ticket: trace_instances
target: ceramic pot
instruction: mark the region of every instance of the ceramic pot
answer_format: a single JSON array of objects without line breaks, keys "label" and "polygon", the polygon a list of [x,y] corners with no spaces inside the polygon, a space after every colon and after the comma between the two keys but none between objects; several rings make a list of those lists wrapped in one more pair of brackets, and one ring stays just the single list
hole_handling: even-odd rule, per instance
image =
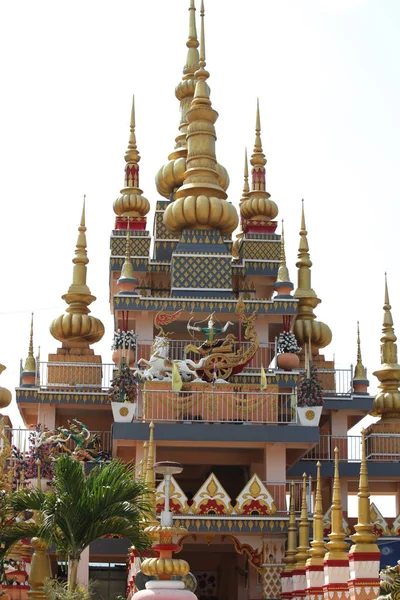
[{"label": "ceramic pot", "polygon": [[113,351],[112,355],[112,359],[115,364],[115,365],[120,366],[121,363],[123,358],[125,358],[125,363],[129,366],[133,366],[135,361],[135,351],[132,349],[117,349]]},{"label": "ceramic pot", "polygon": [[279,369],[286,371],[290,371],[298,369],[300,364],[300,359],[298,354],[290,353],[280,353],[277,358],[277,362]]},{"label": "ceramic pot", "polygon": [[297,407],[298,419],[301,425],[306,426],[311,426],[315,427],[319,425],[319,423],[323,407],[321,406],[307,406],[305,407]]},{"label": "ceramic pot", "polygon": [[111,401],[111,405],[114,419],[115,422],[130,422],[132,421],[136,411],[136,403],[112,402]]}]

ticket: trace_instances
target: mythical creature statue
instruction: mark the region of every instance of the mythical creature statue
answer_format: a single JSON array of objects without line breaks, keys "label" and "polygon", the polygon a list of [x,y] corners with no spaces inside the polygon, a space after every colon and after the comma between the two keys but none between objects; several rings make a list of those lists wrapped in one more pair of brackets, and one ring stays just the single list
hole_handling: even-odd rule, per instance
[{"label": "mythical creature statue", "polygon": [[96,461],[108,458],[107,454],[101,451],[101,443],[97,434],[91,434],[85,425],[76,419],[68,420],[69,429],[62,427],[58,427],[51,431],[46,431],[38,432],[34,443],[36,448],[45,445],[49,445],[49,454],[54,458],[63,453],[67,453],[81,461]]},{"label": "mythical creature statue", "polygon": [[138,365],[145,365],[147,368],[143,371],[137,369],[133,374],[140,379],[146,381],[158,380],[161,381],[172,381],[172,374],[173,364],[175,363],[183,381],[186,382],[198,380],[197,370],[201,367],[203,359],[196,363],[190,359],[173,361],[169,360],[169,338],[156,336],[154,340],[152,348],[152,353],[149,361],[143,358],[139,359]]},{"label": "mythical creature statue", "polygon": [[380,589],[381,595],[375,600],[400,600],[400,561],[398,561],[397,565],[393,567],[388,566],[380,572]]}]

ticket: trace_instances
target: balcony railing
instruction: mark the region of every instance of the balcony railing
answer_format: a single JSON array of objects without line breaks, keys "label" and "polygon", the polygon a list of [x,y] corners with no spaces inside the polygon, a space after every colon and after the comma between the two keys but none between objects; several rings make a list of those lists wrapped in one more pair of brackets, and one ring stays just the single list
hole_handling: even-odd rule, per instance
[{"label": "balcony railing", "polygon": [[65,362],[40,362],[36,378],[36,386],[47,390],[63,388],[65,391],[69,388],[75,391],[80,388],[86,391],[108,391],[110,388],[110,383],[113,377],[113,373],[116,368],[114,364]]},{"label": "balcony railing", "polygon": [[[274,499],[274,503],[279,513],[287,513],[289,510],[291,487],[291,481],[281,482],[274,482],[264,481],[264,484]],[[302,488],[303,484],[302,480],[294,480],[294,491],[295,511],[300,514],[302,501]],[[310,515],[313,510],[312,479],[310,475],[307,482],[307,490],[306,494],[307,502],[307,511]]]},{"label": "balcony railing", "polygon": [[138,418],[147,421],[174,422],[190,422],[197,421],[201,422],[277,424],[297,423],[296,400],[296,395],[287,393],[255,392],[240,393],[229,391],[205,391],[175,392],[167,390],[148,389],[139,395]]},{"label": "balcony railing", "polygon": [[[361,462],[361,436],[343,436],[321,435],[319,443],[302,458],[302,460],[311,461],[332,461],[334,458],[334,449],[337,447],[339,451],[339,460],[345,462]],[[366,452],[367,460],[373,461],[392,462],[400,461],[400,434],[371,434],[366,436]]]}]

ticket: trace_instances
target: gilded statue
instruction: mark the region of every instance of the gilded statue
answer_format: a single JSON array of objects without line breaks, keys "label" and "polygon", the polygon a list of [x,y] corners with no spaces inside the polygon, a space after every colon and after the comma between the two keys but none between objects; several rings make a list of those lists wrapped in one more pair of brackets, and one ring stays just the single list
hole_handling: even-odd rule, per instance
[{"label": "gilded statue", "polygon": [[[230,334],[223,339],[217,337],[218,335],[226,332],[229,327],[234,325],[232,321],[227,321],[223,327],[215,327],[216,320],[214,311],[207,318],[202,321],[198,321],[193,325],[191,325],[192,316],[187,326],[188,331],[196,331],[205,334],[206,340],[200,347],[196,348],[192,345],[190,345],[186,348],[186,352],[193,351],[191,352],[199,353],[204,356],[218,348],[219,351],[232,352],[233,347],[232,344],[236,339],[234,335]],[[207,327],[200,327],[199,324],[203,323],[207,321]]]}]

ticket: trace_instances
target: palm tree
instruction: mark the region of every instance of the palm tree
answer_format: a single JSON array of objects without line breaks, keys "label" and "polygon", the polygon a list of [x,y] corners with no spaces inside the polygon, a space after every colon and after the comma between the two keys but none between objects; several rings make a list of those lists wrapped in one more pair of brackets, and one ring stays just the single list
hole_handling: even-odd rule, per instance
[{"label": "palm tree", "polygon": [[82,463],[66,455],[62,455],[56,462],[51,492],[44,492],[40,489],[22,490],[13,494],[11,498],[11,505],[17,513],[27,510],[39,511],[41,525],[37,535],[55,545],[57,549],[68,557],[69,572],[68,577],[68,589],[74,592],[77,581],[77,569],[82,552],[94,541],[107,535],[116,535],[127,538],[140,553],[150,546],[150,540],[143,531],[141,523],[151,514],[151,506],[147,500],[149,492],[143,480],[135,480],[133,467],[116,459],[107,464],[94,467],[87,477],[84,473]]}]

